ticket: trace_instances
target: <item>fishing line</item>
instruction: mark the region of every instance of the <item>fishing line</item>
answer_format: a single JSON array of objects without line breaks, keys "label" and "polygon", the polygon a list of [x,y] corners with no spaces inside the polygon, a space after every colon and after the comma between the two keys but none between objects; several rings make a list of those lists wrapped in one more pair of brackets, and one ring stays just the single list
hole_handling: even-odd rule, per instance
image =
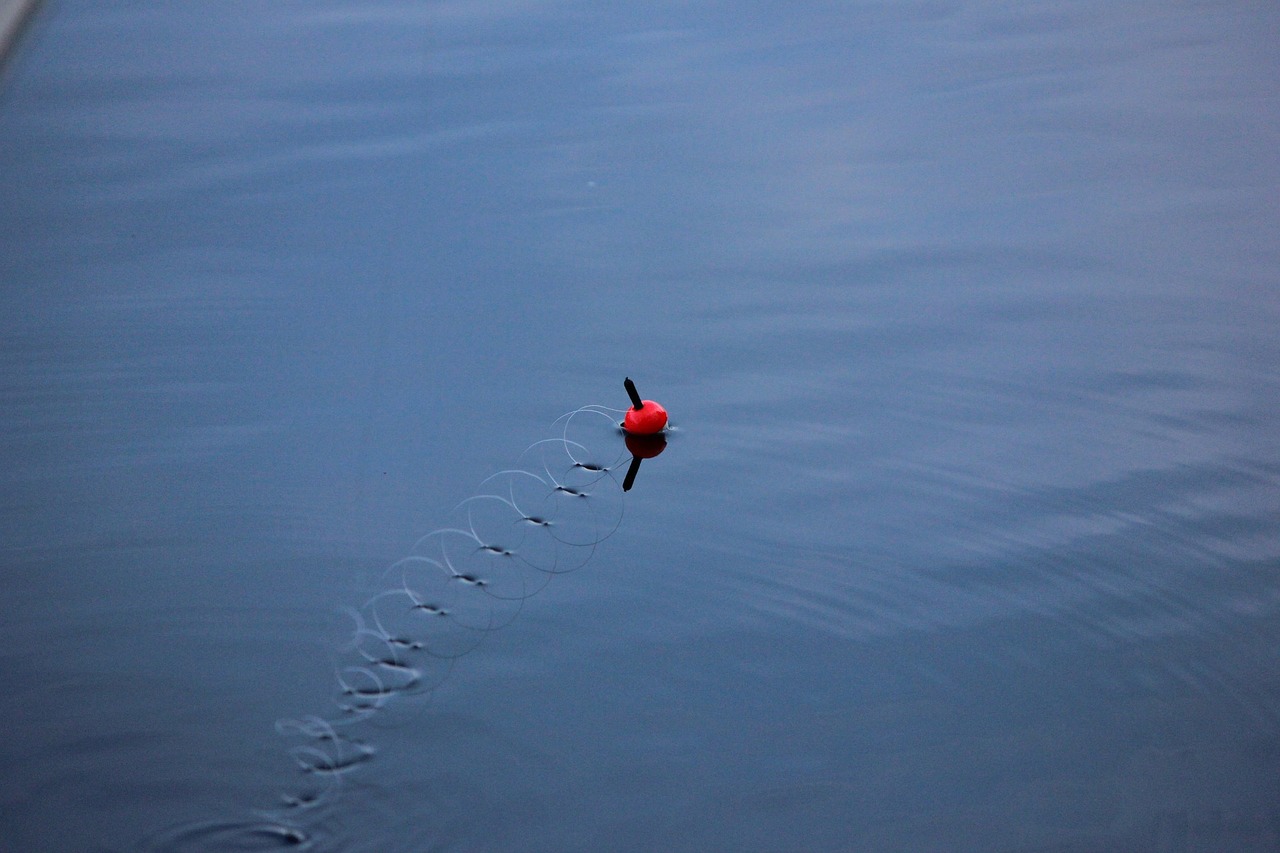
[{"label": "fishing line", "polygon": [[152,840],[144,849],[182,850],[206,847],[214,839],[221,848],[242,850],[307,849],[324,838],[324,816],[342,791],[344,776],[376,759],[377,747],[366,739],[367,731],[396,724],[392,709],[429,695],[450,677],[459,659],[475,650],[485,637],[515,621],[526,600],[544,590],[554,577],[579,570],[589,563],[599,546],[619,529],[622,521],[624,489],[618,473],[629,465],[628,489],[638,462],[620,424],[628,410],[592,404],[568,412],[552,422],[553,436],[535,441],[520,454],[515,464],[482,480],[478,492],[455,505],[446,524],[419,537],[406,555],[382,571],[377,588],[358,606],[340,610],[350,622],[350,639],[337,651],[334,663],[334,712],[278,720],[275,730],[290,743],[286,752],[306,780],[300,788],[282,793],[278,806],[255,811],[256,821],[207,822],[180,827]]}]

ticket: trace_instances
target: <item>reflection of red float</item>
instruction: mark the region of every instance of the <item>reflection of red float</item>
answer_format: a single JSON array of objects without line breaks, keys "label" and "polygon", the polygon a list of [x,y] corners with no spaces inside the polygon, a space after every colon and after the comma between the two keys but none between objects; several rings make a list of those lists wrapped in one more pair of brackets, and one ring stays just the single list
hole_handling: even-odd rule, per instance
[{"label": "reflection of red float", "polygon": [[662,453],[666,446],[666,437],[661,433],[645,435],[627,433],[624,438],[627,449],[633,456],[623,482],[623,491],[628,491],[632,488],[642,460],[655,457]]},{"label": "reflection of red float", "polygon": [[655,457],[662,453],[666,447],[666,438],[663,434],[649,435],[628,434],[624,437],[627,450],[637,459],[647,459]]},{"label": "reflection of red float", "polygon": [[641,400],[631,379],[626,378],[623,383],[634,406],[625,413],[623,428],[629,433],[640,435],[653,435],[661,432],[667,424],[668,415],[663,405],[651,400]]}]

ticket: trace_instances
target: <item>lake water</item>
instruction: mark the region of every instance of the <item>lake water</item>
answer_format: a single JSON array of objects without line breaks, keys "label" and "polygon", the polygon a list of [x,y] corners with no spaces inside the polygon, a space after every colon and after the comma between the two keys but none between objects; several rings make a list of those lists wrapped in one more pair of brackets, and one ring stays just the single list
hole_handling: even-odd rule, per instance
[{"label": "lake water", "polygon": [[[1269,2],[530,2],[526,0],[210,3],[48,1],[0,77],[0,596],[0,850],[695,851],[1272,851],[1280,846],[1280,8]],[[668,445],[620,489],[631,456],[608,411],[555,419],[586,405],[625,409],[624,375],[672,413]]]}]

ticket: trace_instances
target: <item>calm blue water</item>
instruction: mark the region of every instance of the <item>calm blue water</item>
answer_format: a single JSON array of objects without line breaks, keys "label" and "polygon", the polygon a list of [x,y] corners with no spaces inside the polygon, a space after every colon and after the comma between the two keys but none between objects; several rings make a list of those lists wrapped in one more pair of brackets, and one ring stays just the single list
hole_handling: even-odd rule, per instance
[{"label": "calm blue water", "polygon": [[[581,851],[1266,851],[1280,849],[1280,69],[1280,10],[1271,2],[876,3],[298,2],[240,4],[49,1],[0,76],[0,733],[0,851],[226,849]],[[624,496],[618,484],[630,456],[605,417],[568,445],[556,417],[587,404],[624,408],[623,376],[669,408],[676,431]],[[480,588],[429,571],[491,557],[499,568]],[[521,562],[477,550],[518,529]],[[607,473],[561,466],[565,449],[613,466]],[[578,501],[553,488],[580,476],[593,494]],[[415,620],[445,598],[451,615]]]}]

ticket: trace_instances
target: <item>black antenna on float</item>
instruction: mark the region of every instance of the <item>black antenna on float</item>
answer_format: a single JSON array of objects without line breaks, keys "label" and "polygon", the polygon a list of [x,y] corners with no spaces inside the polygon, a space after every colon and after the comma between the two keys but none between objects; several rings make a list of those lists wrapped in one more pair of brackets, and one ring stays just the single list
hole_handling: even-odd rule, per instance
[{"label": "black antenna on float", "polygon": [[644,402],[639,395],[633,381],[628,377],[624,379],[624,387],[633,405],[633,409],[638,410],[644,408]]}]

